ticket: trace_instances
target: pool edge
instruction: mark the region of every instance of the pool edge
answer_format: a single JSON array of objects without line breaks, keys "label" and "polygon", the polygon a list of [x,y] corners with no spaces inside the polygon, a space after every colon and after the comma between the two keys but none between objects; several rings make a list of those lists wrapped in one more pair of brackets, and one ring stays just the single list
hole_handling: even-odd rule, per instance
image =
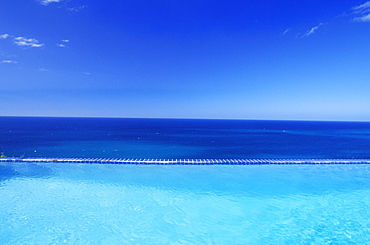
[{"label": "pool edge", "polygon": [[152,165],[266,165],[273,164],[271,165],[297,164],[309,164],[313,165],[320,164],[370,164],[370,159],[145,159],[123,158],[40,158],[26,158],[8,157],[0,158],[0,162],[28,162],[51,163],[51,162],[58,163],[79,163],[102,164],[119,164]]}]

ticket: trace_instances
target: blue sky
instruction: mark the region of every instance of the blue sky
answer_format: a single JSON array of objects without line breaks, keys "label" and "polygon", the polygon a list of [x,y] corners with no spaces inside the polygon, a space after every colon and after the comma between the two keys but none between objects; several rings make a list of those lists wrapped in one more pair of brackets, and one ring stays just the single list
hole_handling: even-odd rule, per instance
[{"label": "blue sky", "polygon": [[170,0],[137,0],[133,1],[117,0],[106,1],[88,0],[0,0],[0,116],[65,116],[110,117],[191,118],[326,120],[370,120],[370,1],[262,0],[258,1],[240,0],[221,1],[199,0],[176,1]]}]

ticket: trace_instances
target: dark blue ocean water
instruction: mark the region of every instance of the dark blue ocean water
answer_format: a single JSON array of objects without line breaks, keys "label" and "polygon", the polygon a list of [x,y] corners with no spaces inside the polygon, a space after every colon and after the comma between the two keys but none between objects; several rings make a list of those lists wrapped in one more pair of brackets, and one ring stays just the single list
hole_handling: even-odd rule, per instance
[{"label": "dark blue ocean water", "polygon": [[125,158],[289,158],[359,158],[370,159],[370,122],[327,122],[305,121],[268,121],[246,120],[202,120],[180,119],[127,119],[97,118],[47,118],[25,117],[0,117],[0,149],[6,156],[45,157],[80,157]]}]

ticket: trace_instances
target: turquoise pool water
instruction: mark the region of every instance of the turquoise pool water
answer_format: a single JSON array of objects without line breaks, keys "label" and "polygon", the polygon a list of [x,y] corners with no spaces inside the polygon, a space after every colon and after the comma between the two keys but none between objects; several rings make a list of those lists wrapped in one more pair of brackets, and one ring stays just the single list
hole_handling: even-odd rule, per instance
[{"label": "turquoise pool water", "polygon": [[189,166],[175,165],[171,166],[96,164],[0,162],[0,244],[213,244],[365,244],[370,242],[370,165],[307,165]]}]

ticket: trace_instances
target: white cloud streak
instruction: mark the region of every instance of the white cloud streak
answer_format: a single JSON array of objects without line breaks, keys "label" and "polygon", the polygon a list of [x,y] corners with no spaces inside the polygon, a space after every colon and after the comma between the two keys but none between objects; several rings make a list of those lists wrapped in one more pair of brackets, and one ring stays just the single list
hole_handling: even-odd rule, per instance
[{"label": "white cloud streak", "polygon": [[87,6],[83,5],[81,6],[68,8],[68,10],[73,12],[77,12],[83,9],[87,8]]},{"label": "white cloud streak", "polygon": [[39,43],[39,41],[35,39],[31,38],[30,39],[23,37],[17,37],[15,38],[14,39],[14,43],[19,46],[34,47],[38,47],[36,48],[43,47],[44,45],[43,43]]},{"label": "white cloud streak", "polygon": [[315,33],[316,30],[324,24],[322,23],[318,24],[318,25],[313,27],[303,35],[303,37],[307,37]]},{"label": "white cloud streak", "polygon": [[69,40],[65,39],[60,41],[63,43],[61,43],[55,44],[59,47],[63,47],[62,48],[68,47],[66,45],[66,43],[69,43]]},{"label": "white cloud streak", "polygon": [[1,63],[10,64],[16,64],[17,62],[18,61],[10,60],[2,60]]},{"label": "white cloud streak", "polygon": [[0,39],[5,39],[9,37],[11,35],[7,34],[2,34],[1,36],[0,34]]},{"label": "white cloud streak", "polygon": [[60,0],[41,0],[40,3],[41,4],[46,6],[50,4],[51,3],[57,3],[62,1]]},{"label": "white cloud streak", "polygon": [[358,11],[368,10],[370,7],[370,1],[368,1],[360,5],[353,7],[353,10]]},{"label": "white cloud streak", "polygon": [[358,17],[354,18],[354,21],[359,22],[370,22],[370,14],[368,14],[361,17]]},{"label": "white cloud streak", "polygon": [[353,12],[352,14],[356,15],[357,16],[353,18],[353,21],[358,22],[370,22],[370,1],[368,1],[360,5],[356,6],[352,8]]},{"label": "white cloud streak", "polygon": [[46,6],[53,3],[64,3],[62,4],[65,9],[72,12],[78,12],[88,7],[86,5],[82,5],[70,4],[70,0],[34,0],[36,1],[40,4]]},{"label": "white cloud streak", "polygon": [[290,30],[290,28],[287,28],[282,34],[282,35],[286,35]]}]

